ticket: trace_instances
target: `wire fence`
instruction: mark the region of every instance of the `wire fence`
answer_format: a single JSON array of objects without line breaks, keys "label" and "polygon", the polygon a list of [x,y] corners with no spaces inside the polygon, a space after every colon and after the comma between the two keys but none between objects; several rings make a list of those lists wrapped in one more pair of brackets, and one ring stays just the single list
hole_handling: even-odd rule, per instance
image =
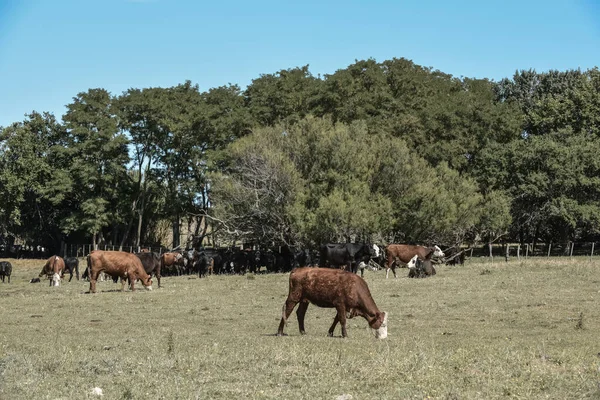
[{"label": "wire fence", "polygon": [[479,246],[466,249],[466,256],[471,258],[482,257],[490,259],[502,259],[507,260],[516,258],[518,259],[534,257],[578,257],[587,256],[591,258],[596,256],[600,256],[600,243],[594,242],[564,242],[562,243],[525,243],[527,244],[512,243],[498,244]]},{"label": "wire fence", "polygon": [[129,246],[107,245],[99,245],[95,248],[93,244],[66,244],[64,251],[64,257],[86,257],[91,251],[95,249],[109,251],[122,251],[132,253],[138,253],[144,251],[154,252],[160,254],[171,251],[163,247],[139,246]]}]

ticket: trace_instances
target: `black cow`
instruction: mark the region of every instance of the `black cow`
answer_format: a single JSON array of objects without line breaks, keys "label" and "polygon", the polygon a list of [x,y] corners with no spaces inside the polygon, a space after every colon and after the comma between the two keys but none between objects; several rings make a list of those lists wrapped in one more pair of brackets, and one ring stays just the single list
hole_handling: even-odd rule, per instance
[{"label": "black cow", "polygon": [[160,257],[157,253],[151,252],[141,252],[135,254],[141,261],[145,271],[150,276],[155,275],[158,283],[158,287],[161,288],[161,262]]},{"label": "black cow", "polygon": [[374,249],[371,244],[363,243],[344,243],[340,244],[325,244],[320,247],[320,259],[319,263],[320,267],[340,267],[356,273],[360,261],[367,263],[374,254]]},{"label": "black cow", "polygon": [[73,275],[73,271],[75,271],[77,281],[78,279],[79,281],[79,271],[78,267],[79,261],[77,257],[68,257],[64,259],[65,264],[65,270],[64,270],[63,271],[63,277],[66,269],[67,271],[68,270],[70,275],[69,282],[72,280]]},{"label": "black cow", "polygon": [[8,277],[8,283],[10,283],[10,279],[12,272],[12,267],[11,263],[6,261],[2,261],[1,263],[0,261],[0,277],[3,283],[5,283],[5,278]]},{"label": "black cow", "polygon": [[295,267],[315,266],[319,264],[318,258],[319,259],[318,255],[313,253],[313,251],[306,249],[301,249],[295,253],[295,263],[296,263]]}]

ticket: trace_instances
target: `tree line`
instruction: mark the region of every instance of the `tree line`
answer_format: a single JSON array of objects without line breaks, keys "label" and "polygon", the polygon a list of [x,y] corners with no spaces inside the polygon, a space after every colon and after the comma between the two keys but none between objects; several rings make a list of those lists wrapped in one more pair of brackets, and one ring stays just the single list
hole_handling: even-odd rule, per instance
[{"label": "tree line", "polygon": [[[22,120],[0,128],[0,236],[57,249],[61,242],[124,245],[197,246],[207,234],[223,243],[237,241],[265,244],[311,246],[325,242],[367,239],[380,242],[459,243],[463,242],[591,240],[599,236],[600,224],[600,70],[547,71],[522,70],[501,81],[455,77],[401,58],[383,61],[362,60],[325,76],[314,76],[307,65],[258,76],[245,90],[233,84],[202,91],[189,81],[170,88],[132,88],[116,96],[99,87],[76,94],[61,119],[49,113],[33,111]],[[181,225],[195,226],[194,243],[178,243]],[[173,233],[173,243],[161,243],[158,233],[167,224]]]}]

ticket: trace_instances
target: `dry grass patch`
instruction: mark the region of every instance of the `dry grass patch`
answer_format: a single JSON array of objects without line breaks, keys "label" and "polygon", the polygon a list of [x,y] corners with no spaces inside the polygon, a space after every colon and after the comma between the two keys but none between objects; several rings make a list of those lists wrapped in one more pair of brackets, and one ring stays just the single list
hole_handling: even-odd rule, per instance
[{"label": "dry grass patch", "polygon": [[10,260],[14,266],[13,283],[0,285],[0,399],[93,399],[92,388],[102,388],[105,399],[192,399],[196,398],[311,399],[333,399],[348,394],[354,399],[373,398],[388,399],[411,398],[459,399],[528,398],[580,399],[600,397],[600,307],[600,262],[564,259],[521,262],[470,263],[463,267],[439,267],[436,277],[416,280],[404,278],[386,280],[384,271],[364,274],[379,308],[390,312],[389,339],[376,341],[363,319],[348,320],[349,339],[325,337],[335,312],[310,305],[306,317],[307,336],[299,336],[295,314],[290,318],[285,337],[274,337],[288,289],[288,275],[218,276],[201,279],[165,277],[163,289],[120,293],[120,284],[98,283],[98,294],[88,295],[89,283],[80,281],[64,282],[59,288],[50,288],[47,283],[31,284],[27,281],[38,274],[43,262]]}]

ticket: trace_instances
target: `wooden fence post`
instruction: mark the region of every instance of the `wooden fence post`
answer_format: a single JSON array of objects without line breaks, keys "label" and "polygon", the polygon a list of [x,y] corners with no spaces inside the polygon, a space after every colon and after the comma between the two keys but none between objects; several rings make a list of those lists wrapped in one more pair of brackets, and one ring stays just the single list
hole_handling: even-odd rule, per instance
[{"label": "wooden fence post", "polygon": [[547,256],[548,258],[550,257],[551,247],[551,241],[549,244]]},{"label": "wooden fence post", "polygon": [[492,248],[492,244],[490,243],[488,243],[489,254],[492,264],[493,262],[493,257]]},{"label": "wooden fence post", "polygon": [[509,260],[509,252],[510,246],[507,242],[506,247],[505,262],[508,262]]},{"label": "wooden fence post", "polygon": [[574,242],[571,242],[570,256],[572,259],[574,247]]},{"label": "wooden fence post", "polygon": [[517,246],[517,259],[520,260],[520,242]]},{"label": "wooden fence post", "polygon": [[594,251],[594,247],[595,243],[593,241],[592,246],[590,257],[590,262],[592,259]]},{"label": "wooden fence post", "polygon": [[529,249],[529,245],[530,244],[526,243],[526,253],[525,258],[527,259],[528,257]]}]

